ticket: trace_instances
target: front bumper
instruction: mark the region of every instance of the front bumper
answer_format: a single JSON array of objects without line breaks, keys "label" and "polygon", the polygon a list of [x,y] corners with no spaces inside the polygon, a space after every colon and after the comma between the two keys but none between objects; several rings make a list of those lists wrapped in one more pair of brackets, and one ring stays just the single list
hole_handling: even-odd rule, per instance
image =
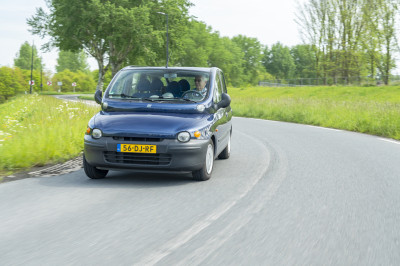
[{"label": "front bumper", "polygon": [[[84,150],[86,161],[91,165],[103,169],[130,169],[184,171],[192,171],[201,169],[203,167],[207,146],[210,140],[201,140],[193,139],[186,143],[182,143],[175,139],[162,139],[158,141],[151,141],[142,140],[138,141],[132,140],[119,140],[112,137],[103,137],[99,139],[94,139],[89,135],[85,135],[84,140]],[[157,154],[152,154],[117,152],[117,144],[124,144],[157,145]]]}]

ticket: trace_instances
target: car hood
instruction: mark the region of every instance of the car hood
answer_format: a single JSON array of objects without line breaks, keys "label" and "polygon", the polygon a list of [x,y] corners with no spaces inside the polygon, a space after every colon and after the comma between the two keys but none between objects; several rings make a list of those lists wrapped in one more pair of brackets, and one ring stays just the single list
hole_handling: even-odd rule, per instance
[{"label": "car hood", "polygon": [[104,136],[114,136],[137,137],[150,137],[175,138],[176,134],[182,131],[187,131],[192,132],[206,128],[213,121],[213,115],[205,114],[179,114],[169,113],[165,114],[144,112],[142,113],[131,113],[99,112],[94,118],[94,128],[98,128],[102,130]]}]

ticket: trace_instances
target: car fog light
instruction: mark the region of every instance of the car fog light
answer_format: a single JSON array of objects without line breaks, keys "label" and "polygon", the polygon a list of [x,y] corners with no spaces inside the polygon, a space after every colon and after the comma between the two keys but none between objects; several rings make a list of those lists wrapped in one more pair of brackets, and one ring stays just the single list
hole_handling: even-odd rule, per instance
[{"label": "car fog light", "polygon": [[190,133],[185,131],[186,132],[180,132],[177,137],[178,141],[183,142],[188,142],[190,139]]},{"label": "car fog light", "polygon": [[93,129],[92,133],[92,137],[96,139],[100,138],[102,137],[102,133],[100,129]]}]

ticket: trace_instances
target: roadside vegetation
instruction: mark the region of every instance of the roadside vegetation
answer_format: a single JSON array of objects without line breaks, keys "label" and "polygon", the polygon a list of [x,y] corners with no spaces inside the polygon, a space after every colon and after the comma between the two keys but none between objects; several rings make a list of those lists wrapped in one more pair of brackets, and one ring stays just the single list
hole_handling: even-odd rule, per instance
[{"label": "roadside vegetation", "polygon": [[291,122],[347,130],[376,135],[400,140],[400,86],[384,86],[382,87],[288,87],[284,88],[258,87],[253,87],[244,89],[230,88],[229,93],[232,98],[232,106],[235,116],[259,118],[271,120]]},{"label": "roadside vegetation", "polygon": [[93,90],[94,91],[77,92],[62,92],[48,91],[44,91],[37,94],[41,95],[75,95],[80,94],[78,95],[82,94],[89,95],[94,95],[95,91]]},{"label": "roadside vegetation", "polygon": [[[248,117],[290,122],[347,130],[376,135],[400,140],[400,86],[382,86],[378,87],[265,87],[229,88],[229,93],[232,98],[232,106],[235,116]],[[31,167],[65,161],[78,155],[83,150],[83,136],[89,119],[99,111],[99,107],[88,106],[82,103],[65,102],[51,97],[34,94],[17,96],[0,105],[0,176]],[[93,95],[89,95],[82,98],[93,100]]]},{"label": "roadside vegetation", "polygon": [[82,96],[78,96],[79,99],[86,100],[93,100],[94,102],[94,93],[93,93],[86,95]]},{"label": "roadside vegetation", "polygon": [[[320,87],[263,87],[229,88],[229,94],[232,99],[232,106],[235,116],[247,117],[290,122],[347,130],[381,136],[400,140],[400,86],[351,87],[347,86],[322,86]],[[92,94],[78,97],[85,100],[95,100]]]},{"label": "roadside vegetation", "polygon": [[40,96],[35,94],[15,97],[0,106],[0,176],[11,173],[15,171],[34,166],[40,166],[45,164],[61,162],[76,156],[82,151],[83,145],[83,136],[90,118],[99,111],[99,107],[93,107],[80,103],[65,102],[48,96]]}]

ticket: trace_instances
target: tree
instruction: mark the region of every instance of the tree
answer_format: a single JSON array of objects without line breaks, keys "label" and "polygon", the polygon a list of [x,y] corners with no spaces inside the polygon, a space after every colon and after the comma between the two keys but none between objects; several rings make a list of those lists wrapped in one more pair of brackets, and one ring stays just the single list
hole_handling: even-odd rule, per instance
[{"label": "tree", "polygon": [[68,69],[74,72],[80,71],[85,72],[89,71],[89,66],[87,62],[87,56],[83,50],[82,50],[78,52],[65,51],[61,51],[59,52],[59,56],[57,60],[57,64],[56,68],[57,72],[62,72],[63,70]]},{"label": "tree", "polygon": [[51,40],[46,47],[55,46],[63,50],[77,51],[83,49],[97,60],[99,69],[99,74],[97,88],[99,90],[103,88],[104,74],[110,68],[113,76],[119,70],[127,59],[128,54],[134,50],[136,46],[145,45],[146,41],[159,38],[151,23],[150,17],[161,16],[156,11],[170,12],[174,14],[186,15],[189,2],[185,0],[164,0],[160,1],[126,0],[103,1],[99,0],[53,0],[48,2],[50,13],[46,14],[42,8],[38,8],[35,16],[27,20],[32,32],[41,36],[50,36]]},{"label": "tree", "polygon": [[[373,77],[378,69],[384,77],[389,77],[391,70],[394,66],[393,54],[397,45],[396,26],[398,6],[398,0],[309,0],[300,7],[296,20],[301,28],[303,38],[314,47],[317,77],[339,77],[348,83],[351,76],[358,76],[368,73]],[[388,83],[388,78],[383,82]]]},{"label": "tree", "polygon": [[201,22],[195,21],[197,20],[192,20],[188,25],[184,32],[181,36],[182,40],[182,44],[181,51],[175,59],[175,63],[177,63],[182,66],[207,67],[209,66],[209,58],[213,48],[214,48],[212,28]]},{"label": "tree", "polygon": [[[14,60],[14,65],[19,68],[24,69],[30,70],[31,69],[32,59],[32,47],[28,42],[24,42],[21,46],[19,51],[16,55],[16,57]],[[33,69],[38,70],[42,69],[41,68],[42,60],[38,57],[38,53],[36,48],[37,47],[33,46]]]},{"label": "tree", "polygon": [[173,59],[174,65],[185,66],[212,67],[220,67],[225,73],[226,82],[233,85],[238,86],[246,82],[243,72],[243,59],[244,55],[240,47],[227,37],[221,38],[218,32],[213,32],[212,28],[204,23],[192,19],[188,24],[186,28],[180,31],[180,47],[173,48],[180,50]]},{"label": "tree", "polygon": [[268,73],[272,74],[275,78],[280,79],[288,79],[293,78],[295,73],[296,67],[292,56],[290,53],[289,47],[285,46],[278,42],[272,46],[270,50],[266,46],[264,53],[263,64]]},{"label": "tree", "polygon": [[[331,28],[328,32],[327,28],[329,24],[328,21],[333,22],[337,22],[328,14],[331,14],[331,8],[330,1],[309,0],[309,1],[300,6],[299,5],[296,21],[300,28],[300,33],[302,37],[304,42],[312,45],[315,56],[315,76],[317,79],[320,75],[321,66],[321,62],[324,58],[324,54],[326,41],[326,33],[329,32],[329,36],[328,39],[333,40],[333,37],[330,39],[330,37],[336,35],[333,33]],[[328,44],[332,47],[332,41]]]},{"label": "tree", "polygon": [[362,30],[365,25],[365,22],[363,18],[363,0],[337,0],[335,7],[338,11],[339,28],[338,26],[340,41],[340,56],[339,63],[341,67],[342,77],[348,80],[351,75],[359,75],[360,64],[359,49],[359,45],[363,37]]},{"label": "tree", "polygon": [[294,76],[297,78],[314,78],[315,76],[316,69],[315,68],[316,65],[315,54],[313,50],[313,46],[304,44],[302,45],[298,45],[294,46],[290,49],[290,53],[293,59],[295,66],[295,72]]},{"label": "tree", "polygon": [[74,88],[72,87],[72,83],[75,82],[77,86],[75,87],[75,91],[93,91],[95,88],[95,83],[93,77],[91,73],[86,73],[81,71],[73,72],[68,69],[65,69],[64,71],[56,73],[53,77],[52,80],[53,80],[53,84],[57,84],[58,82],[62,82],[62,87],[61,89],[63,92],[74,91]]},{"label": "tree", "polygon": [[[15,95],[23,92],[29,89],[29,85],[28,85],[30,78],[30,70],[25,69],[21,69],[17,67],[11,68],[3,66],[5,67],[0,67],[0,103]],[[40,71],[34,69],[33,74],[33,78],[36,82],[33,88],[35,91],[39,91],[40,87]],[[45,80],[47,77],[47,73],[45,73],[44,78]]]},{"label": "tree", "polygon": [[375,78],[377,70],[377,65],[380,60],[379,34],[378,30],[379,20],[378,11],[377,13],[378,8],[377,1],[373,0],[368,0],[368,4],[364,6],[364,10],[363,14],[365,18],[364,20],[366,21],[365,26],[363,33],[365,36],[369,36],[369,38],[363,38],[361,43],[364,54],[364,59],[369,76],[373,79]]},{"label": "tree", "polygon": [[5,66],[0,68],[0,103],[4,102],[6,100],[10,97],[15,95],[18,90],[22,88],[21,84],[15,83],[14,71],[12,68],[6,67]]},{"label": "tree", "polygon": [[[213,66],[221,68],[224,72],[226,82],[230,85],[237,86],[241,86],[247,84],[254,84],[259,81],[258,77],[253,76],[251,81],[249,83],[249,78],[244,72],[244,54],[241,48],[235,43],[227,37],[220,37],[218,33],[214,33],[212,37],[212,47],[211,52],[209,56],[209,66]],[[263,72],[262,70],[259,72]]]},{"label": "tree", "polygon": [[262,62],[261,64],[262,56],[262,46],[260,42],[255,38],[247,37],[243,35],[239,35],[232,38],[232,41],[240,48],[243,53],[243,70],[249,84],[257,84],[258,80],[257,78],[262,70]]},{"label": "tree", "polygon": [[395,66],[393,55],[394,51],[397,47],[396,25],[398,6],[398,2],[394,0],[377,0],[379,6],[378,10],[380,26],[377,30],[380,42],[381,49],[382,53],[382,60],[378,63],[378,67],[383,76],[384,83],[388,86],[389,80],[390,72]]},{"label": "tree", "polygon": [[151,8],[152,12],[149,13],[149,22],[152,29],[150,34],[142,35],[142,40],[137,40],[138,43],[129,54],[125,64],[132,65],[165,66],[166,62],[166,14],[168,14],[169,56],[169,66],[177,66],[182,65],[182,55],[186,49],[187,41],[186,37],[190,26],[191,28],[188,14],[188,10],[191,5],[188,0],[160,0],[155,3],[153,3]]}]

